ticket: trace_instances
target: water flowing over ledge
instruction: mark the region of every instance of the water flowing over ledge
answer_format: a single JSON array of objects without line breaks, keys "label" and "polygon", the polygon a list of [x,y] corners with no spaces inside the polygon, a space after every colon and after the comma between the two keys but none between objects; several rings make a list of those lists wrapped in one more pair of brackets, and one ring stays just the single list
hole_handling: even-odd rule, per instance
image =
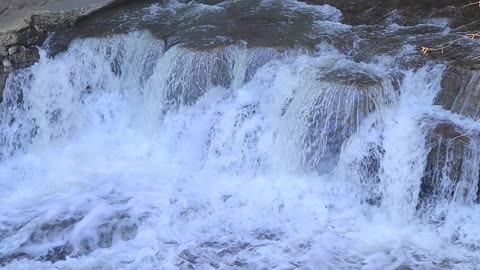
[{"label": "water flowing over ledge", "polygon": [[[406,63],[411,46],[407,43],[387,54],[379,51],[373,58],[357,47],[370,41],[363,39],[344,44],[336,43],[335,34],[352,31],[351,26],[340,24],[341,13],[331,6],[314,6],[287,0],[278,12],[273,1],[262,1],[258,9],[273,7],[272,17],[293,16],[299,10],[313,14],[304,24],[309,41],[291,46],[272,46],[246,34],[238,33],[241,38],[212,38],[212,43],[196,40],[168,41],[150,28],[102,37],[81,37],[60,45],[68,48],[57,52],[54,43],[48,43],[40,52],[39,62],[9,77],[0,109],[0,263],[6,269],[389,269],[474,269],[478,263],[478,182],[479,176],[478,129],[462,135],[473,126],[478,109],[469,107],[461,89],[452,105],[445,89],[445,65],[430,61],[412,69]],[[171,1],[163,5],[154,4],[140,10],[149,16],[168,13],[211,16],[233,4],[242,11],[242,2],[211,5]],[[478,75],[471,75],[467,87],[474,87]],[[292,32],[299,28],[292,22]]]}]

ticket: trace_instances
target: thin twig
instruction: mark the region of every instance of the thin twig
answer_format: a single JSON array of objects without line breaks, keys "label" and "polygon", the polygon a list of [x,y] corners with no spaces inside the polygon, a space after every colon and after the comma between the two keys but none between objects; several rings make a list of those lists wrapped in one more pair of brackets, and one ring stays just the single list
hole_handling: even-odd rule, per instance
[{"label": "thin twig", "polygon": [[421,47],[423,55],[433,51],[441,51],[442,55],[444,53],[444,49],[451,47],[454,44],[459,41],[465,39],[463,38],[458,38],[458,39],[451,41],[448,43],[439,47],[434,48],[426,47]]},{"label": "thin twig", "polygon": [[438,47],[433,48],[429,47],[421,47],[421,50],[423,54],[426,54],[430,52],[437,51],[441,51],[442,55],[444,53],[444,49],[446,49],[450,47],[457,42],[463,40],[465,37],[471,39],[475,39],[480,38],[480,32],[476,32],[474,33],[470,33],[465,35],[467,36],[460,38],[456,39]]},{"label": "thin twig", "polygon": [[480,119],[478,119],[466,132],[451,139],[454,140],[458,138],[466,136],[470,132],[474,129],[475,125],[479,123],[480,121]]},{"label": "thin twig", "polygon": [[478,2],[472,2],[466,5],[462,6],[462,8],[468,7],[471,6],[478,4],[480,7],[480,1],[476,1]]},{"label": "thin twig", "polygon": [[467,37],[473,39],[480,38],[480,32],[476,32],[478,33],[473,33],[467,34]]}]

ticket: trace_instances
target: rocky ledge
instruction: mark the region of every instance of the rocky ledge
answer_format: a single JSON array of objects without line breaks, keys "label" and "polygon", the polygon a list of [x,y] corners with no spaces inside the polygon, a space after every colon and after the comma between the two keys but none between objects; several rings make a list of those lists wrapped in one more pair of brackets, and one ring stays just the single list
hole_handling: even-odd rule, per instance
[{"label": "rocky ledge", "polygon": [[2,100],[2,93],[9,73],[17,69],[30,66],[38,60],[39,56],[37,47],[45,41],[49,32],[53,32],[59,29],[63,29],[74,25],[78,22],[96,13],[130,1],[131,0],[0,0],[0,103]]}]

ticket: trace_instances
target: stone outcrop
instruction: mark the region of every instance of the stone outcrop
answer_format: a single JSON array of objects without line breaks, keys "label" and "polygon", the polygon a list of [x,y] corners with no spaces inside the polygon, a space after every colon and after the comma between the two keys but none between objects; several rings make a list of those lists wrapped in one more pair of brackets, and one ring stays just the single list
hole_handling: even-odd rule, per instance
[{"label": "stone outcrop", "polygon": [[[359,50],[352,53],[354,61],[367,62],[376,55],[389,54],[407,44],[416,46],[419,50],[414,54],[406,54],[399,50],[398,63],[410,68],[420,67],[430,60],[447,64],[441,89],[434,101],[434,105],[439,105],[444,109],[476,121],[480,119],[480,59],[477,57],[480,53],[478,42],[467,39],[460,40],[447,48],[444,53],[436,52],[425,56],[420,53],[420,46],[435,47],[447,43],[470,31],[477,31],[480,27],[480,15],[478,5],[461,8],[470,1],[442,0],[398,0],[376,1],[360,0],[355,2],[339,0],[306,0],[306,2],[318,4],[329,4],[342,10],[343,21],[354,26],[356,33],[367,30],[367,34],[360,33]],[[480,141],[480,135],[475,129],[469,130],[454,123],[440,119],[425,119],[422,123],[426,133],[428,151],[425,171],[421,183],[419,207],[443,200],[452,200],[468,202],[479,201],[480,192],[476,194],[480,166],[478,148]],[[440,32],[444,28],[434,26],[441,21],[453,29],[447,34]],[[402,26],[415,26],[413,27],[396,27],[386,33],[380,30],[395,23]]]},{"label": "stone outcrop", "polygon": [[318,4],[329,4],[342,10],[345,22],[352,25],[373,25],[391,22],[396,22],[402,25],[416,25],[423,22],[427,19],[440,18],[448,18],[452,27],[454,28],[467,25],[478,19],[478,9],[472,9],[462,8],[462,5],[470,3],[468,1],[450,0],[361,0],[353,2],[348,0],[306,0],[307,3]]},{"label": "stone outcrop", "polygon": [[442,89],[436,98],[434,103],[437,105],[441,105],[444,109],[472,118],[476,120],[480,119],[480,70],[473,66],[468,67],[464,66],[452,65],[446,71],[442,83]]},{"label": "stone outcrop", "polygon": [[307,105],[305,100],[294,100],[291,106],[309,108],[304,110],[298,118],[303,121],[304,130],[300,144],[303,149],[302,161],[306,167],[321,174],[332,170],[338,162],[343,144],[355,133],[365,119],[373,112],[380,113],[393,102],[397,95],[402,78],[396,74],[376,74],[374,70],[364,69],[354,61],[342,67],[338,67],[327,65],[319,68],[316,80],[311,86],[306,81],[303,87],[307,88],[314,96]]},{"label": "stone outcrop", "polygon": [[[476,187],[480,181],[479,175],[480,171],[480,134],[475,126],[479,123],[472,123],[471,128],[467,129],[457,126],[455,123],[436,119],[428,119],[424,122],[436,123],[427,125],[427,145],[428,153],[426,166],[421,186],[419,207],[437,202],[441,200],[449,200],[462,201],[466,203],[480,202],[480,187]],[[433,102],[444,109],[476,121],[480,120],[480,71],[477,64],[465,61],[450,63],[444,74],[442,82],[442,88]],[[473,192],[476,188],[477,192]]]},{"label": "stone outcrop", "polygon": [[81,20],[96,13],[120,4],[128,2],[130,0],[2,0],[0,4],[0,103],[2,100],[3,92],[8,74],[20,68],[28,67],[38,60],[39,56],[37,47],[41,45],[46,39],[49,32],[67,28],[74,25]]},{"label": "stone outcrop", "polygon": [[466,130],[449,121],[434,119],[424,119],[428,123],[427,142],[427,147],[429,151],[424,175],[422,179],[418,208],[444,200],[450,200],[463,201],[467,203],[478,201],[478,194],[474,192],[479,176],[480,155],[478,147],[480,140],[480,134],[476,131]]}]

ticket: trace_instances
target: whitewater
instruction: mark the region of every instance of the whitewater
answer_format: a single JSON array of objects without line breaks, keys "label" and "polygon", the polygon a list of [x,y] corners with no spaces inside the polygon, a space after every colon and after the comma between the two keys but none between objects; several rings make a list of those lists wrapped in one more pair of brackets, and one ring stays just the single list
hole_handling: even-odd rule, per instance
[{"label": "whitewater", "polygon": [[[480,160],[477,149],[471,149],[468,175],[461,179],[453,199],[440,199],[424,206],[419,195],[428,154],[427,131],[434,119],[448,120],[468,130],[475,122],[433,105],[445,68],[444,64],[429,62],[417,68],[408,68],[395,61],[395,55],[379,54],[371,61],[354,61],[352,51],[321,41],[312,48],[300,47],[248,46],[218,35],[221,45],[170,44],[144,29],[104,36],[75,38],[65,51],[51,54],[52,38],[41,49],[39,62],[9,77],[0,111],[0,264],[5,269],[476,269],[480,261],[480,207],[475,204]],[[340,11],[330,6],[312,6],[294,1],[283,1],[287,10],[305,10],[321,18],[313,23],[328,34],[350,31],[350,26],[342,24]],[[165,5],[153,4],[143,9],[141,16],[147,21],[158,12],[172,13],[187,8],[196,14],[215,14],[228,8],[229,1],[214,5],[168,1]],[[407,43],[397,53],[408,54],[416,49]],[[443,189],[451,190],[450,180],[442,181]]]}]

